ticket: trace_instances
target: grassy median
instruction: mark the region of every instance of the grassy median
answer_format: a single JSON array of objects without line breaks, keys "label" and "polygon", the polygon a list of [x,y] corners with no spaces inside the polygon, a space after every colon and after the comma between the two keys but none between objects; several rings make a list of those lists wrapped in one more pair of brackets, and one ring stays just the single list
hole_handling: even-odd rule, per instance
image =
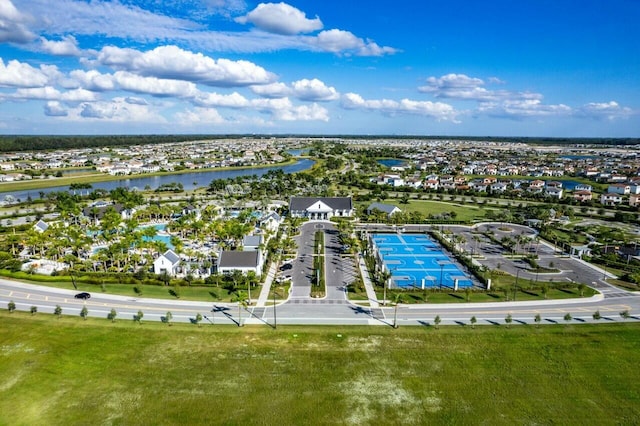
[{"label": "grassy median", "polygon": [[640,323],[535,327],[531,326],[444,327],[365,328],[361,327],[242,327],[149,323],[135,324],[131,321],[76,318],[2,311],[0,321],[0,424],[450,424],[637,424],[640,419],[640,398],[637,354],[640,349]]}]

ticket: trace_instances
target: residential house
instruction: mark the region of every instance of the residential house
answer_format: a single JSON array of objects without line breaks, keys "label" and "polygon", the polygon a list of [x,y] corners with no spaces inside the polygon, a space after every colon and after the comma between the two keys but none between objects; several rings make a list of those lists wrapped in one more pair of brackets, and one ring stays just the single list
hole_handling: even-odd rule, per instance
[{"label": "residential house", "polygon": [[617,194],[626,195],[630,194],[631,190],[631,186],[627,184],[617,183],[616,184],[612,184],[608,186],[607,191],[609,193]]},{"label": "residential house", "polygon": [[242,246],[243,251],[259,251],[262,244],[263,240],[261,235],[251,235],[243,237]]},{"label": "residential house", "polygon": [[622,203],[623,201],[623,197],[621,194],[613,193],[606,193],[601,195],[600,200],[601,204],[607,206],[614,206]]},{"label": "residential house", "polygon": [[162,274],[166,272],[169,276],[176,276],[179,270],[180,257],[172,250],[168,250],[153,261],[154,273],[158,275]]},{"label": "residential house", "polygon": [[38,222],[33,226],[34,230],[40,233],[42,233],[46,231],[49,228],[49,224],[48,224],[42,220],[38,220]]},{"label": "residential house", "polygon": [[260,276],[262,271],[262,257],[260,251],[221,251],[218,260],[218,272],[224,274],[230,274],[237,270],[243,273],[253,272],[258,276]]},{"label": "residential house", "polygon": [[629,200],[629,205],[632,207],[636,207],[636,208],[640,207],[640,194],[631,194]]},{"label": "residential house", "polygon": [[581,202],[583,202],[592,200],[592,191],[581,190],[580,191],[576,191],[573,193],[573,197],[576,201]]}]

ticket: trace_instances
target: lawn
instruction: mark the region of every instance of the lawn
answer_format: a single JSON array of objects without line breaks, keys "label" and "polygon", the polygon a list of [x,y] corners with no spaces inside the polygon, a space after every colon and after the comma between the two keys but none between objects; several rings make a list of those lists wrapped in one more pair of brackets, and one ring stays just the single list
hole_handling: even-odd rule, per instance
[{"label": "lawn", "polygon": [[636,355],[640,349],[640,323],[585,325],[514,326],[450,327],[403,327],[399,329],[354,327],[242,327],[151,324],[64,317],[1,312],[0,324],[0,424],[280,424],[637,424],[640,420],[640,396]]},{"label": "lawn", "polygon": [[465,205],[457,203],[422,200],[410,200],[408,204],[402,204],[395,200],[392,204],[396,205],[405,212],[411,212],[416,211],[422,213],[426,218],[429,214],[438,215],[444,213],[456,212],[455,220],[469,222],[476,220],[482,220],[485,216],[485,209],[477,206],[471,203]]}]

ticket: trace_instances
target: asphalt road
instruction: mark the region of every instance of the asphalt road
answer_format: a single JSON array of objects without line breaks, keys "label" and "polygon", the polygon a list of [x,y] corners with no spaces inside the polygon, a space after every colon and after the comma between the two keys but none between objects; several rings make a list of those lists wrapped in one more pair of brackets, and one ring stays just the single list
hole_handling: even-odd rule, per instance
[{"label": "asphalt road", "polygon": [[[117,320],[132,320],[139,310],[144,313],[143,321],[162,321],[168,311],[172,313],[174,322],[193,322],[198,312],[205,317],[204,324],[236,324],[240,323],[273,325],[274,309],[277,309],[277,324],[327,324],[392,325],[395,308],[389,307],[374,309],[349,302],[346,298],[345,285],[356,278],[356,269],[351,257],[341,255],[336,231],[329,222],[312,222],[304,225],[298,238],[299,256],[293,260],[291,269],[284,272],[292,275],[292,290],[288,300],[276,306],[254,307],[239,311],[236,303],[212,303],[125,297],[94,292],[88,301],[74,299],[75,291],[33,285],[0,279],[0,308],[6,308],[8,302],[13,300],[18,310],[29,311],[31,306],[37,306],[39,315],[52,313],[58,304],[65,315],[79,316],[82,306],[88,307],[89,316],[106,318],[112,308],[117,309]],[[440,316],[443,324],[469,324],[470,317],[475,316],[479,325],[504,324],[507,315],[511,315],[514,323],[533,323],[536,313],[541,315],[543,324],[563,323],[565,314],[571,313],[573,323],[594,322],[592,315],[598,309],[603,317],[601,322],[622,320],[619,313],[628,309],[632,316],[629,320],[640,320],[640,296],[613,287],[603,281],[601,272],[578,260],[554,255],[552,247],[542,246],[537,249],[543,259],[553,259],[554,265],[562,271],[556,275],[558,279],[588,279],[591,285],[601,290],[602,294],[589,298],[541,301],[415,305],[399,305],[397,313],[398,324],[431,326],[436,315]],[[325,267],[327,288],[326,297],[318,299],[310,298],[313,249],[313,235],[316,230],[325,231]],[[493,253],[497,248],[484,241],[478,244],[488,260],[493,255],[500,257],[500,253]],[[502,268],[508,271],[522,267],[516,262],[502,260]],[[530,278],[522,271],[520,278]]]}]

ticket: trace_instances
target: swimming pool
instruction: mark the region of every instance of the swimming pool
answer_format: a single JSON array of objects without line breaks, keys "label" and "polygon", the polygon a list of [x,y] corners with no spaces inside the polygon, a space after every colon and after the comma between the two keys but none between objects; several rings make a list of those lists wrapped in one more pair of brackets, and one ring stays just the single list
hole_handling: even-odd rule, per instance
[{"label": "swimming pool", "polygon": [[471,278],[461,270],[455,262],[445,254],[441,246],[425,234],[372,234],[373,249],[379,259],[391,274],[391,279],[394,285],[401,288],[429,288],[440,287],[453,289],[474,286]]},{"label": "swimming pool", "polygon": [[[157,230],[157,235],[151,238],[143,236],[143,241],[158,241],[164,243],[168,249],[174,249],[174,245],[171,242],[171,236],[166,231],[167,224],[154,224],[156,225],[149,225],[153,227]],[[140,229],[148,228],[148,226],[137,228]]]}]

